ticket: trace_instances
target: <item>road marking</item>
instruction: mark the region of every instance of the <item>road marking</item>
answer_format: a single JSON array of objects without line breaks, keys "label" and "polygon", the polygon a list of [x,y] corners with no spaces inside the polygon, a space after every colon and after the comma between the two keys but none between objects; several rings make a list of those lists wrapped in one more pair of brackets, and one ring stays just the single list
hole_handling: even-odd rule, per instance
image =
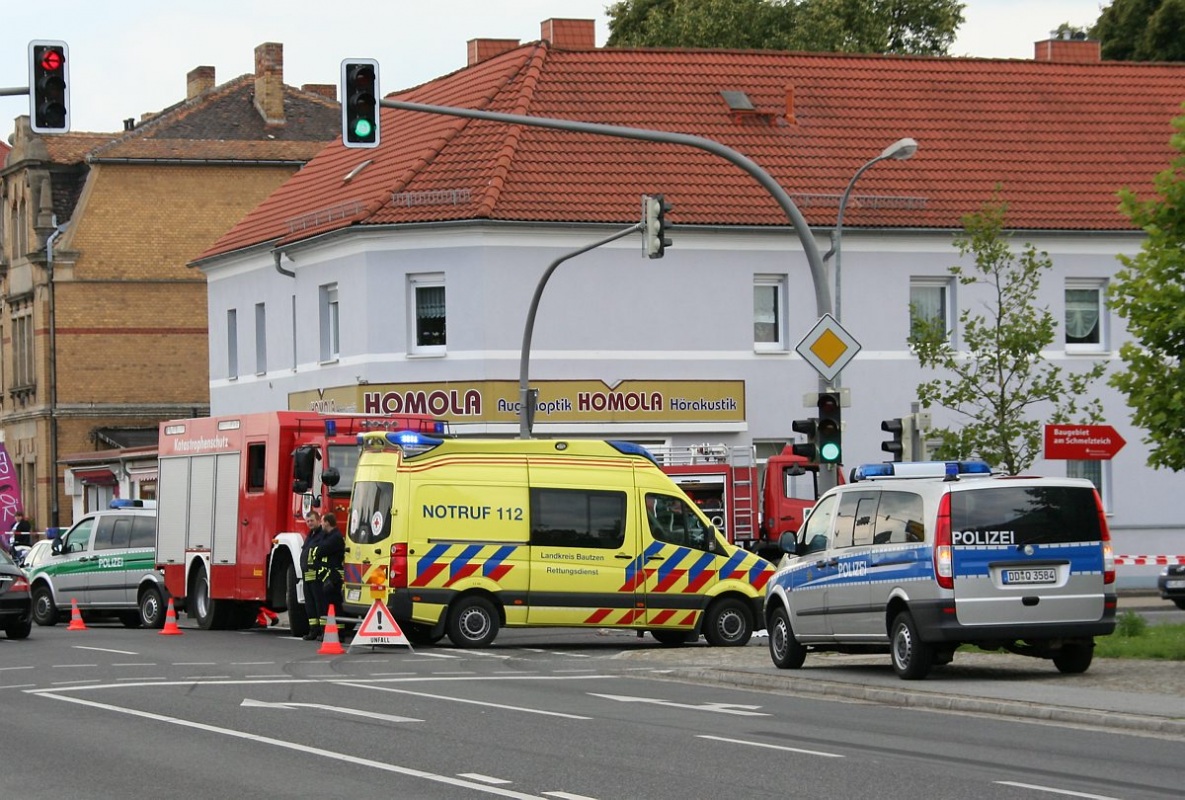
[{"label": "road marking", "polygon": [[587,796],[555,791],[542,792],[544,796],[552,798],[559,798],[559,800],[597,800]]},{"label": "road marking", "polygon": [[28,666],[5,667],[0,667],[0,672],[6,671],[17,670],[23,670],[32,669],[36,668],[32,665],[26,665]]},{"label": "road marking", "polygon": [[996,784],[1028,789],[1062,795],[1084,798],[1087,800],[1120,800],[1114,797],[1073,791],[1044,786],[1008,781],[995,781]]},{"label": "road marking", "polygon": [[246,707],[280,709],[291,710],[301,708],[308,708],[361,717],[372,720],[383,720],[391,722],[420,722],[424,720],[414,718],[378,713],[323,704],[291,702],[271,702],[243,699],[241,706]]},{"label": "road marking", "polygon": [[576,715],[539,709],[535,709],[440,695],[418,692],[386,686],[378,686],[342,681],[338,681],[338,685],[402,694],[474,705],[548,716],[579,720],[590,720],[590,717]]},{"label": "road marking", "polygon": [[132,678],[131,677],[125,678],[116,678],[117,681],[164,681],[168,679],[163,676],[156,677],[150,676],[139,676]]},{"label": "road marking", "polygon": [[832,758],[845,758],[842,754],[810,750],[800,748],[749,741],[709,735],[698,735],[697,738],[755,747],[759,747],[794,753],[813,755]]},{"label": "road marking", "polygon": [[474,780],[493,785],[500,785],[512,783],[510,780],[501,779],[476,773],[465,773],[463,774],[458,774],[459,777],[471,780]]},{"label": "road marking", "polygon": [[755,711],[759,706],[722,703],[708,703],[696,705],[679,703],[655,698],[588,693],[592,696],[627,703],[647,703],[669,707],[712,712],[744,716],[771,716],[767,713]]},{"label": "road marking", "polygon": [[78,668],[93,669],[99,666],[96,664],[56,664],[50,666],[55,669],[59,668],[64,669]]},{"label": "road marking", "polygon": [[138,655],[138,652],[88,646],[74,645],[73,648],[78,649],[96,651],[120,654],[133,655]]},{"label": "road marking", "polygon": [[110,666],[117,667],[150,667],[157,666],[157,664],[153,662],[124,662],[120,663],[114,663]]},{"label": "road marking", "polygon": [[236,738],[272,746],[392,773],[463,788],[483,793],[523,800],[541,800],[541,795],[533,795],[402,766],[362,758],[348,753],[332,751],[288,741],[149,712],[125,708],[50,692],[41,692],[41,696],[109,711]]}]

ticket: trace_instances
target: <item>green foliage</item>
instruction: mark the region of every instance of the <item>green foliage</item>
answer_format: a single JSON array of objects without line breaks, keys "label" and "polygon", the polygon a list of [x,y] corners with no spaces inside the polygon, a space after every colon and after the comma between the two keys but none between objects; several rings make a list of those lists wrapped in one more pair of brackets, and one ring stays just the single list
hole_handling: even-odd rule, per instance
[{"label": "green foliage", "polygon": [[1121,637],[1126,637],[1131,638],[1143,636],[1148,632],[1148,624],[1146,618],[1135,612],[1130,610],[1124,612],[1117,617],[1115,630],[1113,635]]},{"label": "green foliage", "polygon": [[1131,190],[1121,191],[1121,210],[1147,234],[1139,253],[1133,257],[1118,256],[1123,266],[1116,274],[1109,292],[1110,305],[1125,321],[1132,340],[1123,344],[1119,351],[1126,368],[1112,375],[1109,382],[1126,395],[1134,423],[1146,431],[1147,465],[1179,471],[1185,468],[1185,371],[1181,370],[1185,349],[1185,115],[1172,122],[1178,131],[1172,138],[1173,147],[1183,154],[1172,160],[1170,167],[1156,176],[1154,183],[1157,198],[1142,200]]},{"label": "green foliage", "polygon": [[[1133,636],[1121,634],[1118,624],[1116,632],[1109,636],[1095,638],[1095,658],[1122,658],[1185,661],[1185,625],[1177,624],[1161,624],[1147,627],[1142,633]],[[1132,611],[1120,616],[1119,624],[1122,624],[1122,618]]]},{"label": "green foliage", "polygon": [[1107,366],[1100,362],[1084,372],[1069,373],[1043,359],[1042,351],[1055,340],[1056,323],[1048,309],[1035,306],[1041,276],[1053,267],[1048,255],[1027,244],[1019,254],[1014,254],[1004,228],[1006,205],[999,203],[964,218],[965,235],[955,242],[962,256],[973,256],[974,267],[950,266],[949,271],[961,286],[976,286],[986,291],[982,314],[965,307],[959,311],[958,327],[963,349],[953,348],[942,320],[927,322],[913,312],[910,346],[922,365],[944,374],[918,386],[918,397],[925,408],[936,404],[956,412],[965,419],[961,427],[930,431],[942,441],[932,456],[941,459],[978,457],[1012,475],[1028,469],[1042,448],[1044,423],[1096,423],[1101,416],[1101,401],[1087,399],[1087,387],[1101,376]]},{"label": "green foliage", "polygon": [[1100,41],[1103,58],[1110,60],[1154,61],[1185,61],[1185,0],[1114,0],[1103,12],[1090,33]]},{"label": "green foliage", "polygon": [[908,54],[921,55],[946,55],[962,20],[963,4],[954,0],[620,0],[607,8],[610,32],[608,47],[684,47]]}]

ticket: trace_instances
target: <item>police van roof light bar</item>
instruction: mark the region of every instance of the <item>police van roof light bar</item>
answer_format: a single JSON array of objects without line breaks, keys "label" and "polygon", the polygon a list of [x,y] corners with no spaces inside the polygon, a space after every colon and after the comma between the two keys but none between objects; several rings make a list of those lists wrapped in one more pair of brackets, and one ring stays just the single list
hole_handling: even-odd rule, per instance
[{"label": "police van roof light bar", "polygon": [[875,479],[938,478],[957,480],[961,477],[986,477],[992,474],[991,467],[985,462],[977,460],[961,461],[893,462],[862,464],[851,471],[851,482]]}]

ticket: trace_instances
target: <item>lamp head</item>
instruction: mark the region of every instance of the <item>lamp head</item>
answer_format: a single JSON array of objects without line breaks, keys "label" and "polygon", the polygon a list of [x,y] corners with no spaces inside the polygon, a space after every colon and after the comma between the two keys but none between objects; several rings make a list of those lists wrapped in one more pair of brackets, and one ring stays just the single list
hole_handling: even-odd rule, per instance
[{"label": "lamp head", "polygon": [[885,148],[880,157],[900,160],[904,160],[908,159],[914,155],[919,147],[917,141],[912,138],[907,137],[898,140]]}]

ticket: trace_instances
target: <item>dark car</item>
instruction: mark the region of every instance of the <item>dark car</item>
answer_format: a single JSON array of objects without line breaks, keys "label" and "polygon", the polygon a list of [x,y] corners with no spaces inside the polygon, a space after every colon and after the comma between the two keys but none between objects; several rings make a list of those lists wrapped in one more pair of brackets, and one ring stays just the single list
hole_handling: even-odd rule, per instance
[{"label": "dark car", "polygon": [[6,551],[0,548],[0,625],[10,639],[23,639],[29,636],[32,626],[32,603],[29,583],[26,575]]},{"label": "dark car", "polygon": [[1185,610],[1185,564],[1168,565],[1161,573],[1158,579],[1158,587],[1162,598],[1172,600],[1179,609]]}]

